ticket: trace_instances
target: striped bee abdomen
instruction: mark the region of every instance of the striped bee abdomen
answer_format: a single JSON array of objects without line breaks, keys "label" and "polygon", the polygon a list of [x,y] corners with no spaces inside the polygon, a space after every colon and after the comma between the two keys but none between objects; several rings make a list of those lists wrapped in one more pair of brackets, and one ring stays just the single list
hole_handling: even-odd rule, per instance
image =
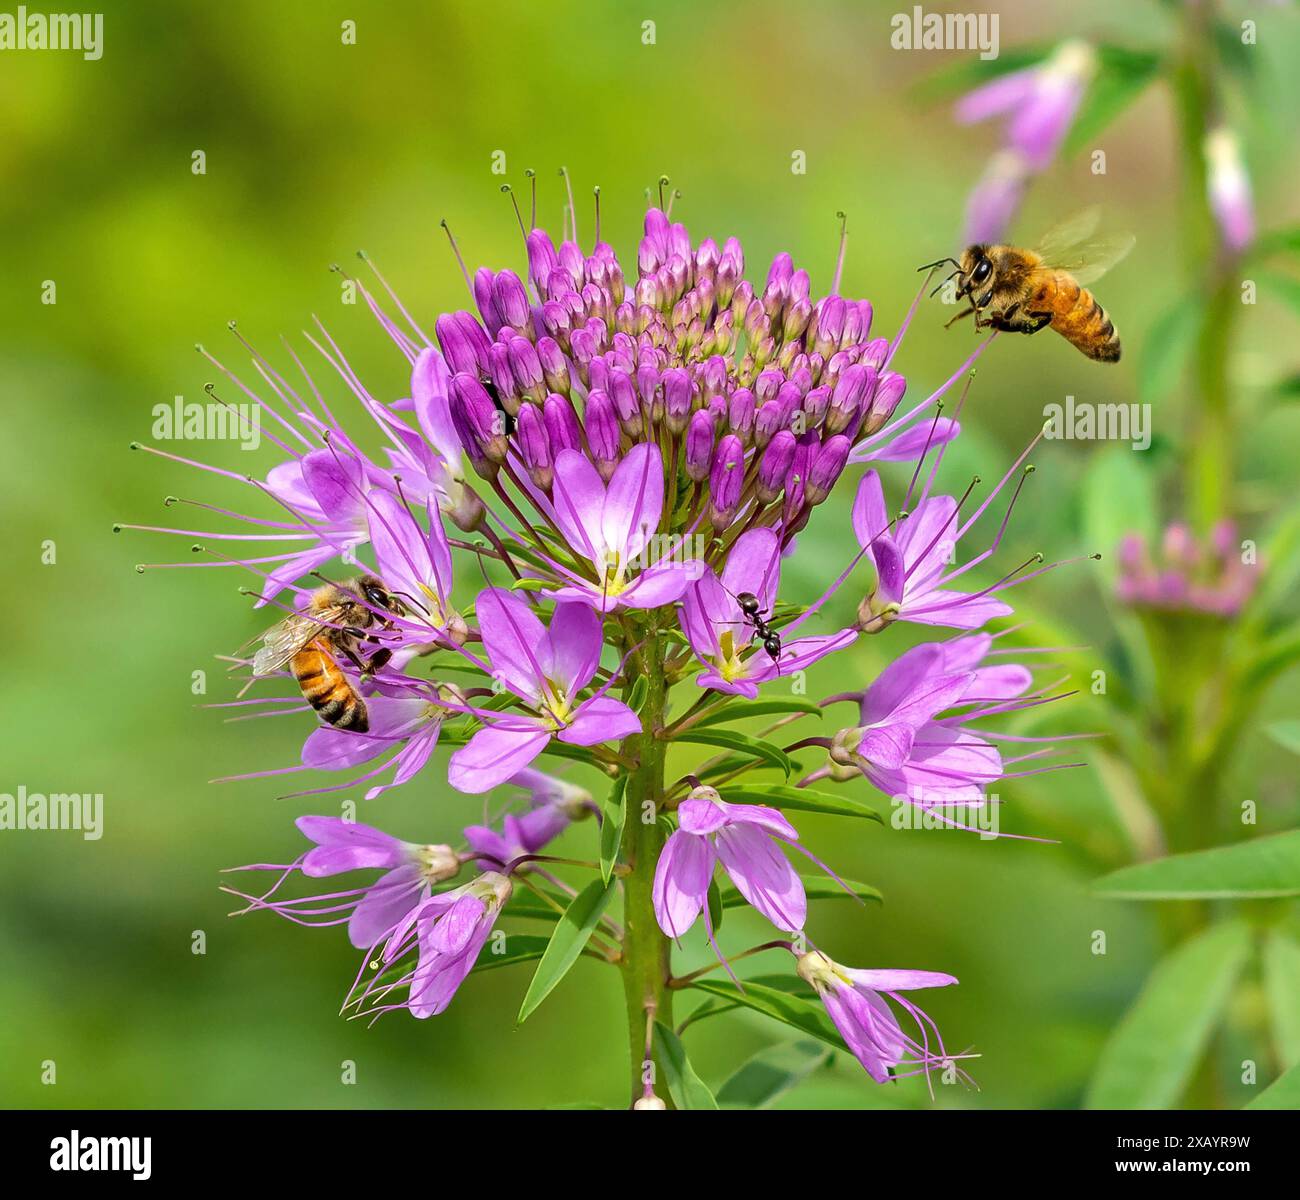
[{"label": "striped bee abdomen", "polygon": [[1114,362],[1119,360],[1121,353],[1121,343],[1113,323],[1091,292],[1067,276],[1065,281],[1058,278],[1052,327],[1089,358],[1099,361]]},{"label": "striped bee abdomen", "polygon": [[362,732],[368,731],[368,716],[364,701],[355,691],[334,659],[318,640],[296,653],[289,664],[304,697],[324,721],[340,729]]}]

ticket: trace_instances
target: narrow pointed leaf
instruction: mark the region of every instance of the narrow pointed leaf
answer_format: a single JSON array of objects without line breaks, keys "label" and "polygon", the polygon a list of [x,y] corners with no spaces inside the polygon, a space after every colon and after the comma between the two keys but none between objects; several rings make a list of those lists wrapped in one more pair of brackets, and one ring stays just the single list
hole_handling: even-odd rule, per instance
[{"label": "narrow pointed leaf", "polygon": [[665,1081],[674,1102],[679,1109],[716,1109],[718,1105],[711,1092],[695,1072],[689,1061],[681,1041],[668,1027],[656,1021],[653,1036],[657,1059],[666,1077]]},{"label": "narrow pointed leaf", "polygon": [[814,1072],[832,1061],[833,1055],[829,1047],[815,1041],[800,1040],[760,1051],[737,1070],[718,1091],[717,1100],[720,1107],[764,1108]]},{"label": "narrow pointed leaf", "polygon": [[[710,922],[715,935],[721,927],[723,919],[725,907],[737,907],[737,904],[728,905],[724,903],[716,878],[710,881],[707,893],[707,904]],[[742,898],[739,903],[745,903]]]},{"label": "narrow pointed leaf", "polygon": [[573,900],[558,922],[525,995],[517,1020],[521,1023],[535,1010],[569,970],[582,952],[611,897],[615,886],[613,881],[592,880]]},{"label": "narrow pointed leaf", "polygon": [[674,741],[713,746],[731,750],[746,756],[760,759],[782,770],[788,779],[795,767],[788,755],[777,746],[762,739],[735,731],[720,730],[689,730],[677,736]]},{"label": "narrow pointed leaf", "polygon": [[791,699],[787,700],[742,700],[729,703],[718,711],[700,719],[694,728],[703,728],[759,716],[801,714],[823,716],[825,711],[815,702]]},{"label": "narrow pointed leaf", "polygon": [[1300,1066],[1294,1066],[1285,1072],[1263,1092],[1245,1105],[1246,1109],[1278,1109],[1293,1110],[1300,1109]]},{"label": "narrow pointed leaf", "polygon": [[839,1049],[846,1049],[845,1044],[819,1002],[785,992],[774,987],[746,979],[743,991],[730,981],[702,979],[692,982],[691,987],[718,998],[761,1013]]},{"label": "narrow pointed leaf", "polygon": [[1123,868],[1095,881],[1094,890],[1108,897],[1139,900],[1261,898],[1300,895],[1300,829],[1242,843],[1172,856]]},{"label": "narrow pointed leaf", "polygon": [[1288,1068],[1300,1065],[1300,943],[1283,931],[1275,930],[1269,937],[1264,953],[1264,984],[1270,1015],[1273,1041],[1280,1061]]},{"label": "narrow pointed leaf", "polygon": [[1097,1109],[1166,1109],[1174,1106],[1200,1059],[1250,951],[1250,931],[1243,922],[1233,921],[1214,926],[1178,947],[1156,966],[1134,1003],[1107,1042],[1085,1100],[1086,1107]]},{"label": "narrow pointed leaf", "polygon": [[744,787],[727,786],[722,789],[724,799],[730,802],[765,805],[782,810],[817,812],[831,815],[852,816],[883,823],[883,817],[878,811],[862,801],[845,796],[809,788],[799,788],[788,786],[750,784]]},{"label": "narrow pointed leaf", "polygon": [[611,788],[603,806],[603,817],[600,834],[600,860],[603,881],[608,884],[615,866],[626,818],[626,777],[621,775]]}]

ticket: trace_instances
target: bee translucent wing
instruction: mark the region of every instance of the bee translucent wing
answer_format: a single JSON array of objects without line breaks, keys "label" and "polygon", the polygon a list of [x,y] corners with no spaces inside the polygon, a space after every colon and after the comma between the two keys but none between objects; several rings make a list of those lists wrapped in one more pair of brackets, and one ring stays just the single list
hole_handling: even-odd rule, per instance
[{"label": "bee translucent wing", "polygon": [[1095,234],[1100,223],[1100,207],[1091,206],[1065,219],[1045,233],[1034,248],[1050,265],[1060,265],[1059,260],[1063,255],[1072,254],[1079,245],[1090,240]]},{"label": "bee translucent wing", "polygon": [[1135,243],[1135,238],[1132,234],[1125,233],[1095,238],[1081,245],[1064,261],[1048,263],[1071,273],[1079,284],[1086,285],[1095,282],[1127,255]]},{"label": "bee translucent wing", "polygon": [[324,625],[334,621],[340,613],[341,609],[329,608],[314,614],[310,617],[300,614],[292,614],[266,632],[261,646],[254,657],[252,667],[253,675],[267,675],[279,669],[316,636]]},{"label": "bee translucent wing", "polygon": [[1101,210],[1094,206],[1076,214],[1049,231],[1035,249],[1047,266],[1069,272],[1082,286],[1094,282],[1127,255],[1136,241],[1131,234],[1096,235]]}]

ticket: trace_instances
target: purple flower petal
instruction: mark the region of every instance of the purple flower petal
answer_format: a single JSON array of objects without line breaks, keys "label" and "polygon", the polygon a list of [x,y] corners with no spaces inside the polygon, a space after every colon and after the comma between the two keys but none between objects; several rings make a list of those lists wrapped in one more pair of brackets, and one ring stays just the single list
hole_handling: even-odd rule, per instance
[{"label": "purple flower petal", "polygon": [[534,732],[489,727],[478,730],[465,746],[453,753],[448,764],[448,782],[457,790],[471,794],[484,792],[506,781],[540,754],[550,740],[549,732],[539,727]]}]

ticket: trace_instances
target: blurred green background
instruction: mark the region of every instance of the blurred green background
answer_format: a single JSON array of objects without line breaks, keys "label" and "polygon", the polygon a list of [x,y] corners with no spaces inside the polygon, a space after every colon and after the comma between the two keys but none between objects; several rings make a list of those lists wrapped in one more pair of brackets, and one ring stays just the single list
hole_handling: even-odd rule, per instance
[{"label": "blurred green background", "polygon": [[[283,366],[279,343],[320,315],[376,397],[407,395],[405,365],[363,308],[345,306],[330,265],[364,246],[424,325],[466,296],[437,222],[448,219],[470,264],[522,266],[517,226],[490,162],[502,150],[515,188],[540,172],[539,221],[559,229],[562,164],[576,181],[581,235],[590,239],[589,188],[602,186],[604,237],[633,262],[646,189],[663,172],[683,191],[675,211],[696,237],[742,238],[750,277],[761,280],[774,252],[787,248],[824,292],[833,270],[840,208],[849,214],[845,293],[870,297],[882,332],[896,328],[916,286],[915,264],[955,251],[963,201],[997,139],[993,128],[961,129],[916,86],[954,56],[889,49],[890,3],[588,2],[372,5],[235,1],[223,5],[107,4],[104,57],[13,52],[0,56],[0,439],[10,634],[0,701],[1,790],[103,792],[105,834],[0,831],[0,1097],[10,1106],[505,1106],[624,1101],[624,1019],[616,974],[585,959],[523,1028],[513,1024],[528,967],[472,977],[449,1012],[427,1023],[392,1015],[368,1029],[336,1015],[357,960],[340,930],[306,931],[265,914],[229,921],[219,869],[298,854],[297,814],[336,811],[337,799],[279,801],[276,780],[214,785],[212,778],[295,763],[303,719],[230,724],[198,704],[231,698],[217,660],[264,625],[223,570],[134,573],[133,563],[188,557],[187,541],[110,531],[113,521],[163,522],[166,493],[246,505],[242,490],[126,448],[149,437],[152,407],[180,394],[197,401],[213,371],[191,349],[197,340],[252,379],[227,319]],[[951,1047],[975,1046],[980,1092],[940,1089],[941,1106],[1075,1106],[1105,1037],[1152,964],[1151,912],[1090,898],[1087,879],[1126,858],[1113,803],[1090,771],[1005,787],[1007,828],[1061,840],[1060,845],[799,821],[808,842],[845,874],[882,888],[884,907],[824,904],[810,926],[819,943],[846,963],[952,971],[962,986],[924,997]],[[1123,364],[1098,368],[1052,337],[1003,341],[984,359],[947,480],[959,492],[972,470],[995,479],[1038,427],[1048,402],[1137,400],[1147,332],[1183,289],[1175,231],[1176,165],[1167,97],[1154,91],[1103,137],[1109,173],[1094,177],[1083,160],[1059,162],[1034,189],[1018,230],[1028,236],[1089,202],[1138,235],[1137,249],[1100,291],[1126,340]],[[1244,501],[1262,514],[1276,485],[1294,477],[1297,412],[1257,404],[1257,393],[1296,355],[1292,321],[1263,303],[1243,318],[1238,371]],[[1270,107],[1239,117],[1263,223],[1295,215],[1299,31],[1290,11],[1258,10]],[[1048,442],[1001,562],[1092,551],[1078,501],[1094,444]],[[1041,5],[1000,4],[1002,49],[1079,34],[1157,45],[1168,31],[1158,4]],[[361,818],[419,842],[450,838],[483,813],[480,801],[452,795],[433,772],[361,808]],[[1020,594],[1049,644],[1064,621],[1104,644],[1106,565],[1058,572]],[[1259,800],[1261,833],[1295,821],[1295,772],[1281,752],[1248,734],[1228,790]],[[937,302],[922,307],[899,361],[918,397],[947,377],[974,343]],[[714,1084],[782,1030],[729,1015],[687,1034],[695,1066]],[[878,1089],[847,1059],[813,1078],[787,1102],[843,1107],[928,1103],[920,1084]],[[818,514],[786,576],[785,594],[810,596],[843,556],[846,495]],[[1158,473],[1180,453],[1180,388],[1159,395],[1149,467]],[[903,642],[864,643],[813,686],[859,687]],[[260,475],[273,460],[218,443],[167,448]],[[1062,720],[1073,729],[1095,729],[1087,683]],[[723,933],[730,946],[746,945],[738,912]],[[208,696],[191,695],[193,671],[209,671]],[[588,853],[589,825],[560,845]],[[1108,955],[1090,952],[1096,929],[1108,932]],[[827,623],[852,614],[847,588]],[[1292,677],[1269,707],[1286,715]],[[792,151],[806,151],[807,174],[791,174]],[[56,1062],[57,1084],[41,1084],[43,1061]],[[357,21],[356,45],[342,44],[345,19]],[[355,1085],[340,1082],[344,1060],[357,1063]]]}]

